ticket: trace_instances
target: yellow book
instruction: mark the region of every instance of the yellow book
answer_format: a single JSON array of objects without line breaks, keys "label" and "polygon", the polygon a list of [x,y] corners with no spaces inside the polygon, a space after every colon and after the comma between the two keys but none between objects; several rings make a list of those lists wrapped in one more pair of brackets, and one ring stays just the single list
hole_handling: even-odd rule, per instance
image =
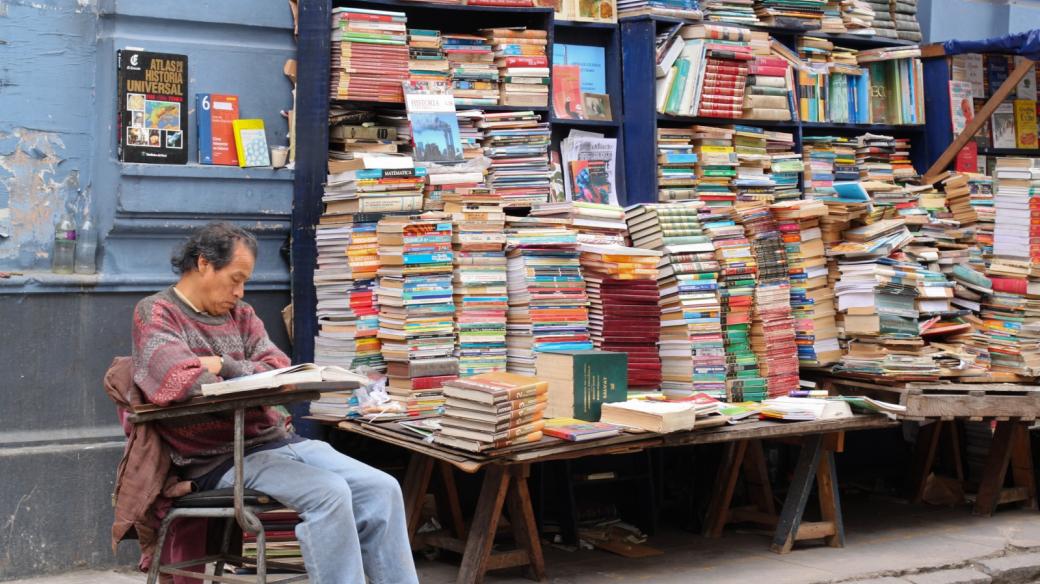
[{"label": "yellow book", "polygon": [[238,159],[240,167],[248,167],[271,166],[263,119],[239,119],[232,122]]},{"label": "yellow book", "polygon": [[1014,106],[1016,147],[1022,149],[1036,149],[1038,146],[1038,137],[1037,104],[1036,100],[1015,99]]}]

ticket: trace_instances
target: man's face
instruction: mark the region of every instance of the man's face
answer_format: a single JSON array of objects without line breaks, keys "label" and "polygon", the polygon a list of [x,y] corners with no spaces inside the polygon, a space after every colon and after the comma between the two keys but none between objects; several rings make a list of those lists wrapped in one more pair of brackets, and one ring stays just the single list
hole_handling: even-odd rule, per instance
[{"label": "man's face", "polygon": [[251,251],[242,242],[236,242],[231,263],[220,269],[216,269],[214,265],[204,258],[200,257],[198,261],[199,273],[204,306],[199,308],[212,315],[222,315],[231,311],[239,300],[244,297],[244,285],[251,276],[255,263],[255,259]]}]

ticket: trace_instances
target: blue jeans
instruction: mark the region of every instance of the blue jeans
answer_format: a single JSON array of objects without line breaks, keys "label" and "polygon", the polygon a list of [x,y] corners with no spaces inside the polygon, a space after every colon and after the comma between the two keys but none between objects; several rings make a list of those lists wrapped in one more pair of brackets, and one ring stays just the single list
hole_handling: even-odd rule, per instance
[{"label": "blue jeans", "polygon": [[[298,512],[303,520],[296,528],[310,582],[314,584],[365,584],[367,578],[373,584],[399,584],[418,583],[408,538],[403,498],[398,482],[388,474],[341,454],[324,441],[307,440],[275,449],[253,453],[244,459],[244,482],[246,487],[262,491]],[[225,488],[234,485],[233,467],[220,479],[218,487]]]}]

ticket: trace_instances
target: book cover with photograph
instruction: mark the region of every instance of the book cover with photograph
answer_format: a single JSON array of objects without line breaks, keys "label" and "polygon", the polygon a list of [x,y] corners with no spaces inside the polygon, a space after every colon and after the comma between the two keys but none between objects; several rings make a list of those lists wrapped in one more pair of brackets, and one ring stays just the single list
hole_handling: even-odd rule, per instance
[{"label": "book cover with photograph", "polygon": [[402,83],[404,91],[407,116],[412,128],[413,157],[416,162],[454,163],[465,161],[454,98],[446,83],[422,81],[407,81]]},{"label": "book cover with photograph", "polygon": [[188,84],[188,60],[186,55],[159,53],[127,49],[117,51],[117,123],[118,133],[117,142],[119,159],[123,162],[165,164],[187,164]]},{"label": "book cover with photograph", "polygon": [[553,65],[552,72],[553,110],[556,117],[562,119],[583,119],[581,88],[581,68],[577,65]]},{"label": "book cover with photograph", "polygon": [[1006,102],[999,105],[991,116],[990,120],[992,136],[992,148],[1016,149],[1015,120],[1014,105],[1010,102]]}]

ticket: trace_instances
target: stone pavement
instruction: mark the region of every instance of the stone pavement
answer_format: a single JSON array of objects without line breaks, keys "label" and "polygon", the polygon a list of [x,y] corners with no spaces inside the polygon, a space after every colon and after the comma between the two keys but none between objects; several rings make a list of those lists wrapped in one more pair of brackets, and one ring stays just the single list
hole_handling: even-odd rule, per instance
[{"label": "stone pavement", "polygon": [[[744,584],[760,579],[772,584],[1016,584],[1040,582],[1040,513],[1012,509],[1000,511],[992,518],[973,517],[966,506],[952,509],[910,505],[860,496],[845,498],[846,547],[841,550],[799,543],[794,552],[781,556],[768,551],[770,539],[760,532],[730,528],[722,539],[714,540],[668,528],[648,542],[666,553],[662,556],[640,559],[629,559],[599,551],[569,552],[546,546],[546,564],[551,584],[605,584],[614,582]],[[144,576],[122,572],[74,572],[56,576],[16,581],[21,584],[141,584]],[[447,584],[455,582],[457,562],[420,560],[418,564],[422,584]],[[488,573],[487,584],[525,584],[531,581],[521,578],[515,570]]]}]

